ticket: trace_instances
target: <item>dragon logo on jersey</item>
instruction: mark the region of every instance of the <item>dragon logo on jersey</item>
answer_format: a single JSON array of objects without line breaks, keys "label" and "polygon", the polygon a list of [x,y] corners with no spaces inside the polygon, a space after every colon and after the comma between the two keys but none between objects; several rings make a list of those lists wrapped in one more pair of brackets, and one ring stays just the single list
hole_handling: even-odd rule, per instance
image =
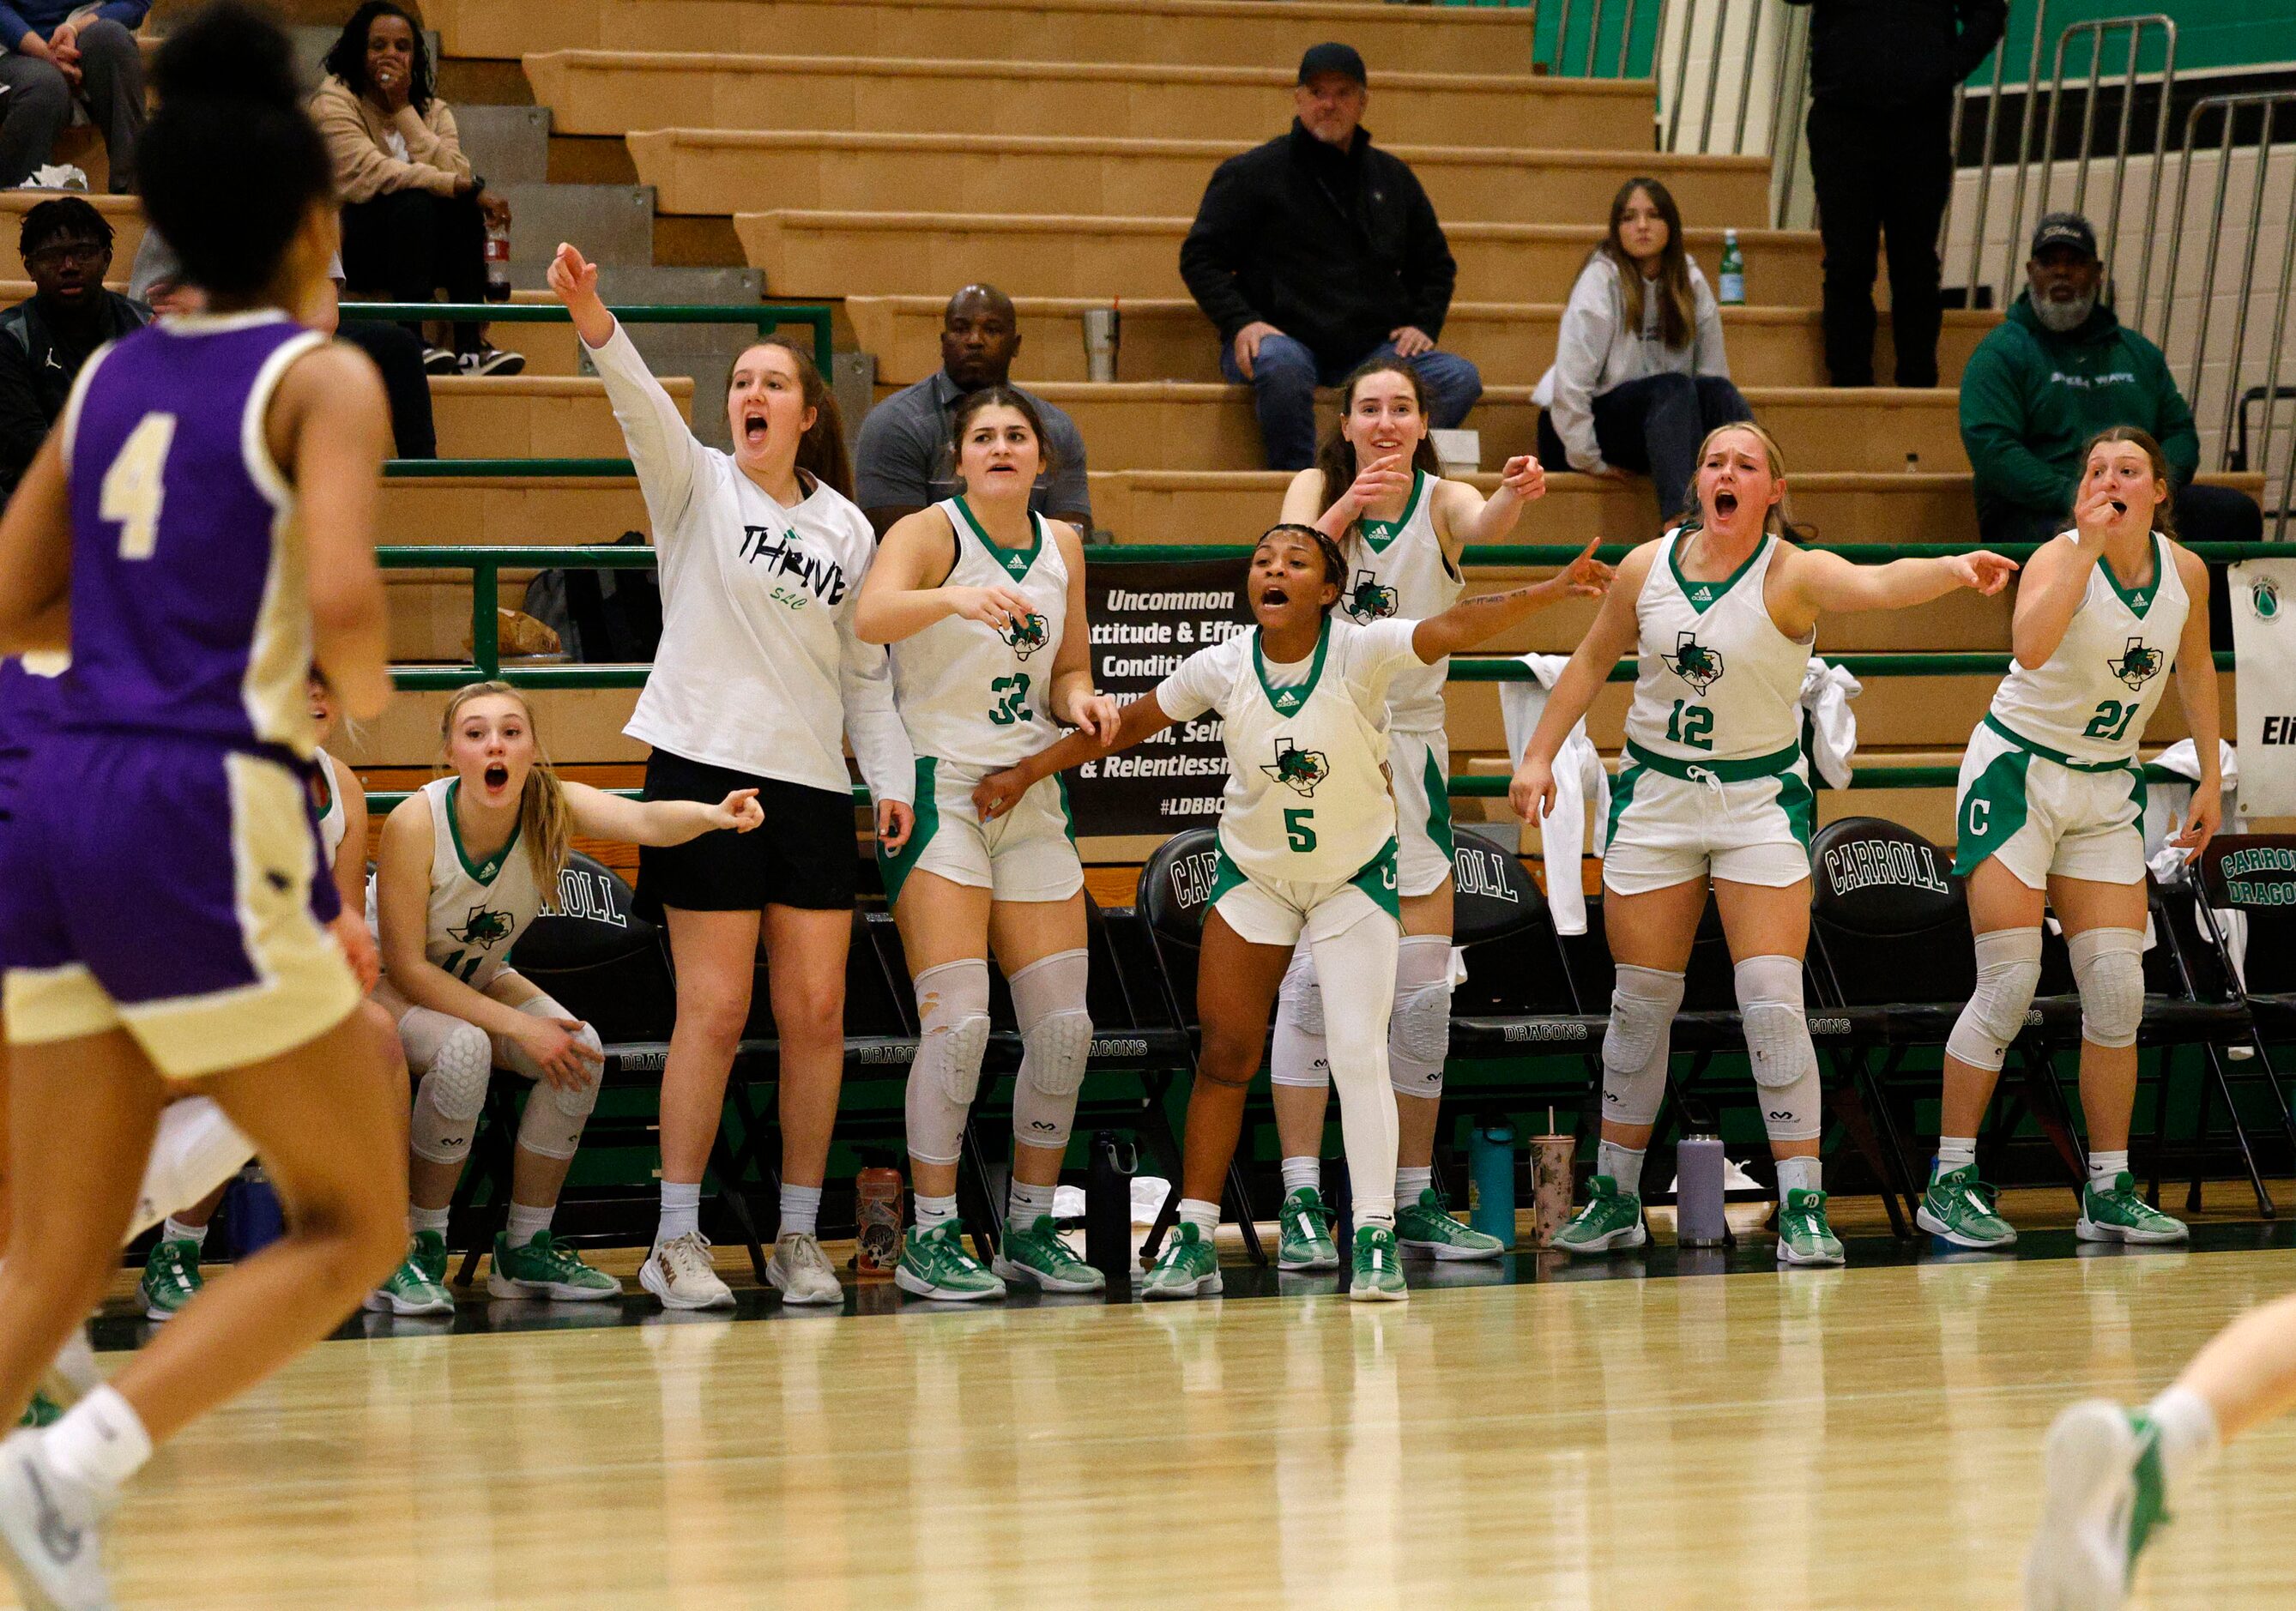
[{"label": "dragon logo on jersey", "polygon": [[1398,593],[1394,587],[1382,585],[1374,571],[1366,568],[1356,570],[1354,580],[1342,609],[1349,616],[1357,621],[1372,621],[1395,617],[1399,608]]},{"label": "dragon logo on jersey", "polygon": [[448,929],[449,937],[458,945],[489,949],[510,936],[512,927],[511,916],[508,912],[486,909],[481,904],[470,909],[463,928]]},{"label": "dragon logo on jersey", "polygon": [[1724,676],[1724,658],[1718,652],[1696,642],[1693,631],[1678,631],[1676,653],[1660,657],[1669,671],[1689,683],[1702,695]]},{"label": "dragon logo on jersey", "polygon": [[2109,667],[2118,680],[2131,690],[2139,690],[2161,670],[2162,659],[2161,651],[2150,648],[2141,638],[2132,637],[2128,640],[2123,657],[2108,661]]},{"label": "dragon logo on jersey", "polygon": [[1289,736],[1275,740],[1274,764],[1261,766],[1261,771],[1305,797],[1312,798],[1317,786],[1330,775],[1330,764],[1323,752],[1298,749]]},{"label": "dragon logo on jersey", "polygon": [[1016,658],[1024,661],[1049,642],[1049,624],[1043,615],[1032,612],[1019,619],[1009,622],[997,635],[1013,650]]}]

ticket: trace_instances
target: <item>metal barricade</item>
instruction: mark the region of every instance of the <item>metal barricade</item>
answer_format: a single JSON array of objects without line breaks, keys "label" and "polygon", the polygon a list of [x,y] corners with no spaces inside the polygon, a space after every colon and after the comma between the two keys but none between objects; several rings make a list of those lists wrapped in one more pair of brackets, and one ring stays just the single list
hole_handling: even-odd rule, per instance
[{"label": "metal barricade", "polygon": [[[2151,183],[2148,188],[2132,323],[2142,324],[2146,304],[2162,168],[2166,162],[2169,106],[2175,82],[2177,25],[2165,13],[2151,13],[2070,23],[2059,35],[2053,70],[2037,214],[2049,212],[2067,49],[2077,36],[2088,36],[2092,45],[2077,161],[2072,210],[2087,215],[2087,193],[2103,60],[2110,35],[2127,34],[2127,60],[2120,79],[2120,114],[2114,153],[2111,209],[2100,237],[2107,258],[2114,258],[2136,96],[2140,48],[2148,30],[2159,30],[2164,43],[2164,63],[2160,84]],[[2019,244],[2013,229],[2008,266],[2013,270]]]},{"label": "metal barricade", "polygon": [[[1592,0],[1587,8],[1586,37],[1579,78],[1606,77],[1622,78],[1629,77],[1638,0],[1626,0],[1615,9],[1606,4],[1606,0]],[[1554,9],[1555,29],[1548,70],[1558,75],[1566,74],[1570,33],[1577,7],[1573,0],[1560,0]],[[1619,16],[1620,29],[1615,63],[1608,73],[1598,72],[1598,58],[1606,10]],[[1536,24],[1538,8],[1534,4],[1534,28]]]}]

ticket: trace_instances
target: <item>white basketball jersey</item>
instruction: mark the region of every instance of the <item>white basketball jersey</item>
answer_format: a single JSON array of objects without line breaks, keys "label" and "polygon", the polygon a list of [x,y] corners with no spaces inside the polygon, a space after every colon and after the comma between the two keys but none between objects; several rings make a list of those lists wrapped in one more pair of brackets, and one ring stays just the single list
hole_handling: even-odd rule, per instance
[{"label": "white basketball jersey", "polygon": [[2190,606],[2169,540],[2153,533],[2153,577],[2140,589],[2125,589],[2102,558],[2090,571],[2086,592],[2054,654],[2040,667],[2029,669],[2014,662],[1990,703],[1991,716],[2014,736],[2089,763],[2133,760],[2146,724],[2163,696]]},{"label": "white basketball jersey", "polygon": [[[1336,609],[1347,620],[1359,626],[1396,617],[1422,620],[1449,609],[1464,591],[1464,577],[1445,554],[1434,524],[1433,505],[1440,478],[1418,470],[1403,514],[1394,523],[1364,519],[1345,550],[1350,576]],[[1408,666],[1394,674],[1389,694],[1389,718],[1391,731],[1439,733],[1445,726],[1444,687],[1447,677],[1447,658],[1431,666]]]},{"label": "white basketball jersey", "polygon": [[424,785],[431,813],[434,844],[425,948],[426,960],[463,981],[482,990],[502,969],[517,941],[537,915],[541,904],[529,858],[516,834],[489,862],[474,864],[464,852],[455,824],[454,803],[460,779],[448,777]]},{"label": "white basketball jersey", "polygon": [[1678,555],[1693,534],[1679,527],[1659,539],[1663,548],[1643,584],[1637,603],[1639,666],[1625,732],[1629,740],[1658,755],[1689,762],[1751,759],[1768,756],[1800,742],[1800,695],[1813,639],[1791,640],[1777,628],[1764,601],[1767,574],[1782,540],[1767,534],[1748,560],[1727,579],[1710,582],[1689,581],[1682,574]]},{"label": "white basketball jersey", "polygon": [[964,766],[1002,768],[1036,753],[1060,736],[1047,701],[1063,632],[1070,577],[1059,545],[1043,516],[1032,516],[1037,541],[1028,550],[1004,549],[990,543],[960,495],[938,504],[954,529],[956,559],[945,585],[979,587],[1000,585],[1020,592],[1032,611],[1027,622],[1001,630],[951,616],[890,647],[896,704],[916,756],[939,757]]},{"label": "white basketball jersey", "polygon": [[324,854],[324,864],[332,869],[348,829],[347,814],[341,799],[332,761],[324,748],[315,751],[315,760],[322,785],[325,790],[326,801],[317,818],[316,826]]}]

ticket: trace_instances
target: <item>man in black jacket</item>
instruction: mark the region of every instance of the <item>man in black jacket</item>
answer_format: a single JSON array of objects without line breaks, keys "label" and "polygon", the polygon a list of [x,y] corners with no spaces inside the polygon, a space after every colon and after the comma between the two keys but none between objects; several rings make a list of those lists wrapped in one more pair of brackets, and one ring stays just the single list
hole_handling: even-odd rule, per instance
[{"label": "man in black jacket", "polygon": [[1456,426],[1482,392],[1475,365],[1435,348],[1456,286],[1456,266],[1431,205],[1409,166],[1374,146],[1361,125],[1368,83],[1361,56],[1348,45],[1326,44],[1311,47],[1300,62],[1292,132],[1219,165],[1181,251],[1180,268],[1193,296],[1220,332],[1222,371],[1231,381],[1252,384],[1269,468],[1290,470],[1309,467],[1316,453],[1312,394],[1374,356],[1398,356],[1411,362],[1426,387],[1432,425]]},{"label": "man in black jacket", "polygon": [[150,322],[150,308],[106,289],[103,281],[111,261],[114,231],[100,212],[83,198],[66,196],[39,203],[26,211],[19,247],[36,289],[33,297],[0,313],[0,495],[12,495],[65,404],[78,372],[97,348]]},{"label": "man in black jacket", "polygon": [[1938,235],[1953,183],[1952,102],[1954,89],[1989,55],[2005,27],[2006,0],[1786,0],[1813,8],[1810,35],[1812,98],[1807,127],[1824,254],[1823,293],[1824,353],[1833,385],[1855,387],[1873,385],[1875,316],[1872,296],[1880,234],[1887,233],[1898,386],[1928,388],[1938,384],[1937,347],[1939,325]]}]

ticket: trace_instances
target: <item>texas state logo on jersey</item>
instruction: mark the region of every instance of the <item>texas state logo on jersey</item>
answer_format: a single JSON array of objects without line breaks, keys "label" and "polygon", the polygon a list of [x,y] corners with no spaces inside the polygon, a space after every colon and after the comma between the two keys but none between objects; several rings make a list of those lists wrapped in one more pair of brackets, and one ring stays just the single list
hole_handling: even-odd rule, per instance
[{"label": "texas state logo on jersey", "polygon": [[2108,665],[2115,678],[2132,691],[2140,691],[2162,667],[2163,657],[2161,651],[2151,648],[2140,637],[2129,637],[2127,642],[2122,656],[2108,660]]},{"label": "texas state logo on jersey", "polygon": [[1264,773],[1294,790],[1303,797],[1313,798],[1316,787],[1330,775],[1330,763],[1322,751],[1299,749],[1289,736],[1275,739],[1273,762],[1259,768]]},{"label": "texas state logo on jersey", "polygon": [[1012,649],[1016,658],[1025,661],[1049,643],[1050,625],[1043,614],[1032,612],[1021,619],[1010,622],[997,635]]},{"label": "texas state logo on jersey", "polygon": [[455,944],[489,951],[512,934],[515,924],[512,914],[479,904],[471,908],[462,926],[448,929],[449,936]]},{"label": "texas state logo on jersey", "polygon": [[1724,660],[1718,651],[1698,643],[1692,631],[1678,631],[1675,654],[1660,656],[1668,670],[1692,685],[1702,696],[1724,676]]},{"label": "texas state logo on jersey", "polygon": [[1341,604],[1342,610],[1350,619],[1359,624],[1396,617],[1399,609],[1399,591],[1394,586],[1382,585],[1374,570],[1364,567],[1356,570],[1352,585]]}]

